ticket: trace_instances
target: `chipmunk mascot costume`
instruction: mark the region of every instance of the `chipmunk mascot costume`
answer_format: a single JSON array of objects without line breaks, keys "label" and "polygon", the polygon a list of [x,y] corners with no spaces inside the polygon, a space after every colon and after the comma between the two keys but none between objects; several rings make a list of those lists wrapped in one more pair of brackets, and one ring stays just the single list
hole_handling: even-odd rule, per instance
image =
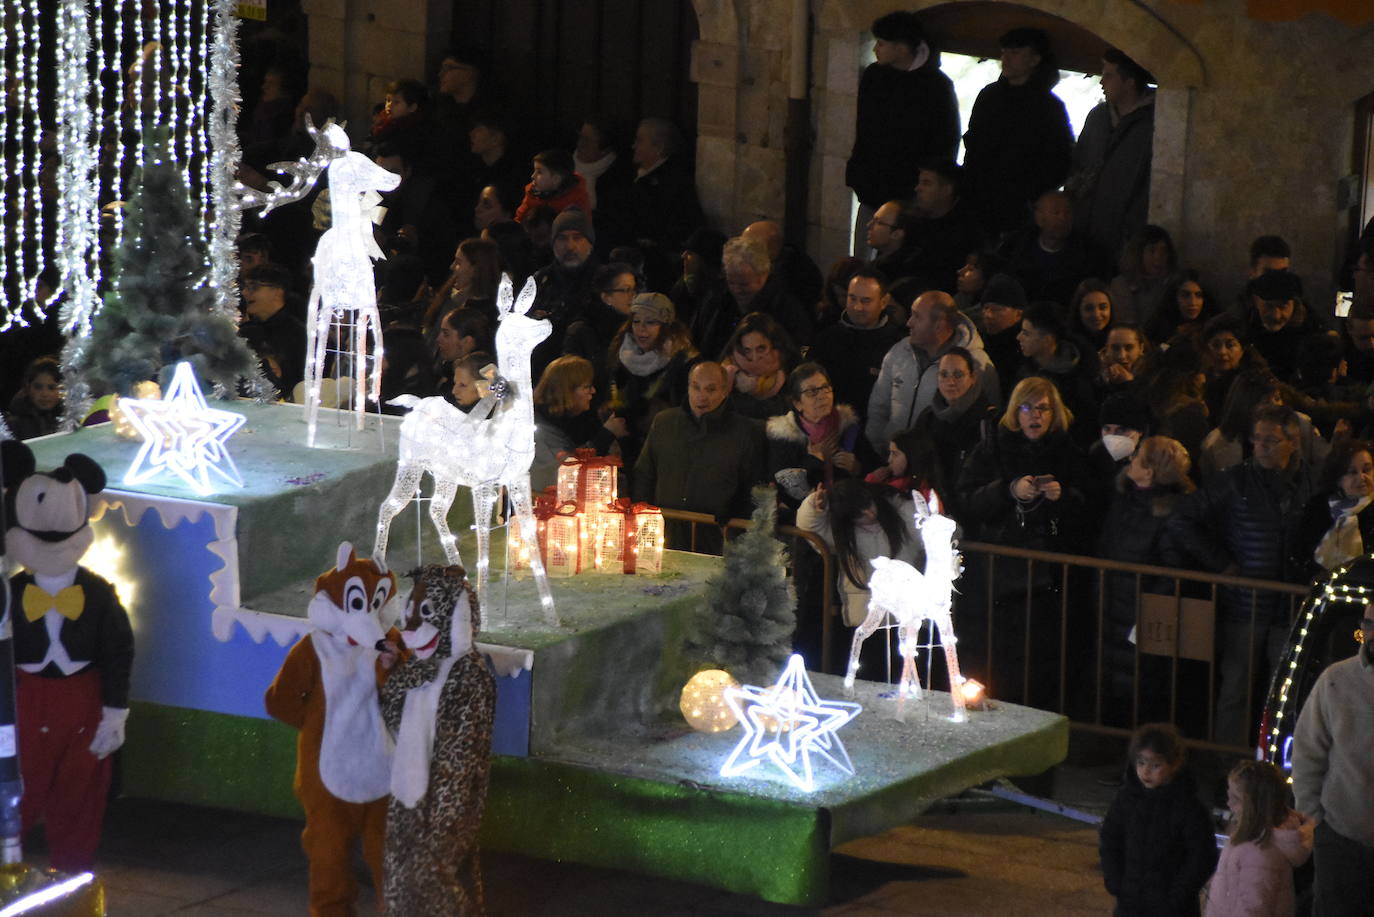
[{"label": "chipmunk mascot costume", "polygon": [[402,627],[402,638],[413,656],[400,664],[382,688],[382,706],[387,725],[396,735],[386,847],[385,912],[390,917],[466,917],[485,913],[477,841],[490,773],[490,749],[495,710],[495,678],[473,643],[481,624],[478,598],[460,566],[428,565],[410,574],[416,580]]},{"label": "chipmunk mascot costume", "polygon": [[301,842],[309,861],[310,914],[319,917],[346,917],[353,914],[357,888],[352,869],[352,843],[359,838],[380,900],[387,797],[390,777],[392,743],[381,718],[377,689],[395,658],[393,647],[384,642],[383,611],[396,592],[395,576],[371,558],[359,559],[347,541],[339,546],[335,568],[320,576],[307,615],[314,629],[292,647],[264,698],[268,714],[300,731],[293,788],[304,809],[306,820]]},{"label": "chipmunk mascot costume", "polygon": [[9,581],[16,671],[18,738],[23,794],[21,806],[24,831],[40,820],[45,821],[51,866],[62,871],[85,871],[93,866],[109,789],[113,754],[124,742],[134,641],[130,622],[112,584],[77,564],[95,539],[89,524],[89,497],[105,488],[105,472],[91,459],[81,454],[68,455],[62,467],[50,472],[35,472],[32,453],[19,443],[3,443],[8,527],[5,536],[8,556],[25,568]]}]

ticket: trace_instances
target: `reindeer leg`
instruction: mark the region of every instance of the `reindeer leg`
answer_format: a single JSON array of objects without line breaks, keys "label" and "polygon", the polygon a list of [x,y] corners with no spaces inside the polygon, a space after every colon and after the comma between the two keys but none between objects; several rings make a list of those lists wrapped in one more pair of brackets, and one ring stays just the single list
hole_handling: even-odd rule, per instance
[{"label": "reindeer leg", "polygon": [[[362,343],[366,344],[366,328],[370,328],[374,346],[374,350],[370,362],[371,370],[368,376],[371,392],[371,399],[378,404],[378,409],[380,413],[380,401],[381,369],[384,353],[379,310],[374,302],[360,311],[360,315],[364,320],[365,330]],[[365,361],[364,366],[370,365]]]},{"label": "reindeer leg", "polygon": [[845,679],[844,686],[848,691],[853,689],[859,664],[860,651],[864,642],[881,624],[885,614],[885,610],[870,603],[865,620],[857,628],[851,646],[850,657]]},{"label": "reindeer leg", "polygon": [[[507,484],[515,515],[521,528],[521,538],[529,545],[538,545],[537,524],[533,513],[531,493],[528,475],[521,475]],[[545,623],[552,627],[559,627],[559,621],[539,551],[535,548],[530,555],[530,566],[535,579],[539,594]]]},{"label": "reindeer leg", "polygon": [[494,611],[493,605],[487,601],[486,588],[489,573],[490,533],[492,515],[498,491],[494,485],[483,483],[472,488],[472,494],[478,555],[477,562],[476,580],[479,596],[485,603],[488,610]]},{"label": "reindeer leg", "polygon": [[307,340],[306,355],[307,360],[306,375],[306,401],[305,406],[307,425],[307,446],[314,447],[316,428],[320,396],[320,387],[323,375],[323,343],[321,339],[320,316],[321,296],[317,284],[312,287],[308,307],[308,313],[306,325]]},{"label": "reindeer leg", "polygon": [[355,429],[361,431],[364,426],[366,406],[367,372],[366,339],[366,328],[361,311],[354,311],[353,315],[354,321],[353,331],[354,371],[354,397],[352,407],[355,417]]},{"label": "reindeer leg", "polygon": [[938,629],[946,661],[953,707],[952,720],[960,722],[966,720],[966,704],[961,688],[962,678],[960,672],[957,651],[957,637],[952,626],[952,616],[948,611],[938,617]]},{"label": "reindeer leg", "polygon": [[461,558],[456,539],[449,527],[447,517],[455,498],[458,483],[450,478],[441,478],[432,472],[435,484],[429,510],[431,520],[439,536],[447,563],[454,565],[461,565]]},{"label": "reindeer leg", "polygon": [[374,542],[373,557],[381,563],[385,563],[391,524],[395,517],[399,513],[412,501],[424,470],[417,464],[403,462],[398,464],[397,473],[388,496],[383,500],[379,512]]}]

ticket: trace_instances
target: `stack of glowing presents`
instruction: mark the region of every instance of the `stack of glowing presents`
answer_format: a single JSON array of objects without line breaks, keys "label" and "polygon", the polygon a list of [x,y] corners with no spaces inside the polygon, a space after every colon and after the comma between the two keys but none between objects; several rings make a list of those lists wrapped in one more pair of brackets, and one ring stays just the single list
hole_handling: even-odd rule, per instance
[{"label": "stack of glowing presents", "polygon": [[[655,575],[661,572],[664,543],[664,521],[660,508],[618,497],[619,457],[596,455],[592,449],[578,449],[571,453],[559,453],[557,484],[534,498],[534,512],[537,522],[538,548],[548,576],[566,577],[585,572]],[[532,546],[522,538],[517,526],[511,525],[508,538],[508,569],[528,570]]]}]

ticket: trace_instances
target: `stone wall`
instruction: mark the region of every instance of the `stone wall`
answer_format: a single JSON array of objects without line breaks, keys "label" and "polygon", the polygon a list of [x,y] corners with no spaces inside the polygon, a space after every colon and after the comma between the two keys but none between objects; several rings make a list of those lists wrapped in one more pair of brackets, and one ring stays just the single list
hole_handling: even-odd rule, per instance
[{"label": "stone wall", "polygon": [[[1289,240],[1313,301],[1329,303],[1333,277],[1342,257],[1348,214],[1336,211],[1336,184],[1350,169],[1355,100],[1374,90],[1374,29],[1356,31],[1320,14],[1281,24],[1252,21],[1242,0],[1185,3],[1172,0],[1030,0],[1022,5],[1074,21],[1129,53],[1159,77],[1151,218],[1172,232],[1187,264],[1198,268],[1222,298],[1229,299],[1242,284],[1248,242],[1259,234],[1277,232]],[[733,233],[755,218],[783,218],[785,162],[783,144],[790,54],[788,22],[794,0],[694,0],[701,31],[692,56],[692,78],[698,83],[698,186],[707,213],[722,230]],[[809,0],[813,23],[810,64],[814,142],[810,172],[808,250],[823,267],[846,252],[850,227],[850,196],[842,177],[853,134],[855,95],[870,21],[900,4],[920,10],[968,0]],[[312,81],[338,92],[356,134],[390,78],[428,76],[451,23],[448,0],[396,0],[370,8],[366,0],[303,0],[310,19]],[[395,72],[397,62],[409,62],[408,72]]]}]

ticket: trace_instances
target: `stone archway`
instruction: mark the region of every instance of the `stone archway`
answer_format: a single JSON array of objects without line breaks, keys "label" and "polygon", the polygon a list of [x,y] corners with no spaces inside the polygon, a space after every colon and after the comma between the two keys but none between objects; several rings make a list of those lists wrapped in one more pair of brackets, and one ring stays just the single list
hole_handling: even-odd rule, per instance
[{"label": "stone archway", "polygon": [[[1181,222],[1184,200],[1185,156],[1191,92],[1206,85],[1206,67],[1202,56],[1184,36],[1141,4],[1119,0],[1040,0],[1033,5],[998,2],[997,6],[1020,7],[1037,16],[1054,16],[1082,26],[1149,67],[1161,83],[1156,99],[1155,154],[1152,169],[1150,221],[1174,225]],[[813,192],[821,206],[812,209],[811,250],[824,265],[848,252],[851,192],[843,182],[844,164],[852,147],[857,87],[864,35],[873,20],[893,9],[891,0],[816,0],[816,59],[826,64],[815,68],[816,128],[818,141],[812,166]],[[915,0],[905,5],[918,12],[953,5],[990,6],[985,0]]]}]

